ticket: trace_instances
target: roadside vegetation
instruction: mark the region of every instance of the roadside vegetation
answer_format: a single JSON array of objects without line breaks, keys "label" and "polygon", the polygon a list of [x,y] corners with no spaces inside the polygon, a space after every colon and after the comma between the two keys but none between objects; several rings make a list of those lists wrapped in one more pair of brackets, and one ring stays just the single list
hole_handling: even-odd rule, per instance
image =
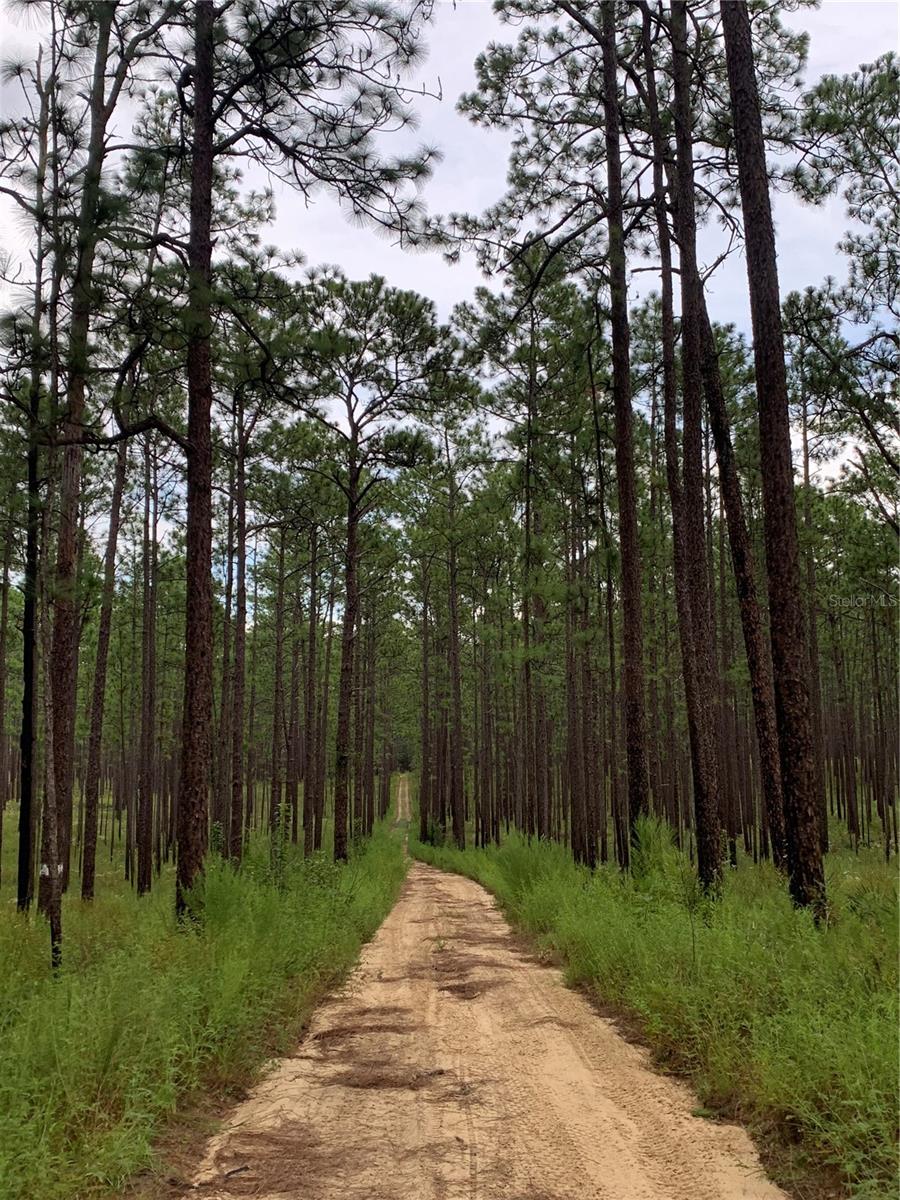
[{"label": "roadside vegetation", "polygon": [[347,972],[394,902],[405,872],[401,841],[383,822],[345,864],[334,864],[325,852],[304,859],[296,848],[285,845],[283,862],[272,865],[268,840],[253,840],[240,871],[213,855],[194,896],[201,919],[193,928],[179,927],[173,908],[174,872],[168,871],[150,897],[140,898],[122,881],[91,904],[66,897],[68,955],[55,977],[46,972],[46,927],[40,916],[26,923],[6,905],[0,922],[0,1158],[0,1196],[7,1200],[63,1200],[104,1195],[153,1162],[153,1140],[176,1110],[203,1088],[221,1097],[253,1078],[268,1055],[291,1045],[313,1007]]},{"label": "roadside vegetation", "polygon": [[818,929],[809,913],[793,908],[769,865],[745,860],[726,875],[720,903],[705,900],[686,855],[676,849],[664,825],[644,821],[630,876],[609,865],[593,872],[575,864],[565,847],[512,834],[499,846],[466,850],[412,843],[412,852],[425,862],[472,877],[493,892],[512,923],[564,964],[567,980],[634,1024],[661,1064],[690,1078],[707,1113],[742,1121],[753,1131],[773,1173],[788,1185],[822,1168],[835,1171],[854,1200],[874,1200],[897,1195],[897,873],[876,851],[837,850],[826,857],[830,918]]}]

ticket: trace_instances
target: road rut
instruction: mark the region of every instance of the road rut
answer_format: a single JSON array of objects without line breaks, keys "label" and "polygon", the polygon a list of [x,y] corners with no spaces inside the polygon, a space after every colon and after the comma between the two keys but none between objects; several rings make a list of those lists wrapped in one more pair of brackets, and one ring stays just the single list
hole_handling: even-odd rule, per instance
[{"label": "road rut", "polygon": [[[210,1143],[188,1196],[212,1200],[301,1198],[305,1200],[784,1200],[784,1194],[765,1178],[755,1151],[745,1131],[690,1115],[697,1102],[685,1086],[652,1070],[645,1051],[629,1043],[576,992],[565,988],[560,971],[537,962],[521,949],[488,893],[474,882],[413,863],[400,898],[342,991],[320,1007],[295,1054],[278,1061]],[[409,815],[404,793],[399,817]]]}]

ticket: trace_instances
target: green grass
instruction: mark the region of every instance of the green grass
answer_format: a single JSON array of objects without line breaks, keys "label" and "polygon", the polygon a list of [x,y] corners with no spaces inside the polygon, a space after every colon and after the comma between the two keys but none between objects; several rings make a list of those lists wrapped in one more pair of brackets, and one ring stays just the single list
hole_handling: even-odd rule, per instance
[{"label": "green grass", "polygon": [[202,1088],[223,1094],[233,1084],[246,1082],[269,1054],[290,1045],[315,1002],[344,975],[393,904],[406,871],[400,838],[385,825],[340,868],[322,854],[305,861],[289,848],[280,882],[271,876],[268,842],[254,842],[240,872],[212,858],[199,891],[205,921],[196,929],[180,929],[174,919],[171,873],[167,874],[148,898],[140,900],[122,883],[102,889],[93,905],[66,898],[64,965],[58,978],[49,977],[47,925],[35,914],[23,919],[5,902],[0,917],[0,1197],[5,1200],[72,1200],[106,1194],[153,1161],[152,1142],[180,1103]]},{"label": "green grass", "polygon": [[721,901],[713,905],[698,894],[691,868],[659,824],[646,825],[633,879],[608,866],[592,874],[576,866],[565,848],[512,836],[499,848],[461,852],[411,842],[410,851],[427,862],[474,878],[495,893],[512,922],[562,959],[570,982],[586,986],[599,1000],[634,1018],[660,1061],[691,1078],[704,1106],[746,1122],[764,1144],[777,1139],[782,1151],[773,1161],[782,1178],[823,1167],[836,1169],[854,1200],[897,1196],[898,1031],[896,870],[876,853],[833,853],[827,862],[831,917],[827,928],[817,929],[807,913],[794,910],[772,868],[745,863],[729,874]]}]

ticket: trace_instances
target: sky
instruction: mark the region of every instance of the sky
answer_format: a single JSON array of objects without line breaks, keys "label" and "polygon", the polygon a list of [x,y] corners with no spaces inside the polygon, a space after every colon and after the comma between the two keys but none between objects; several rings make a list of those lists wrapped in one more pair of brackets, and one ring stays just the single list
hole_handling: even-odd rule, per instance
[{"label": "sky", "polygon": [[[440,91],[442,98],[418,97],[420,141],[439,147],[444,155],[424,189],[424,201],[431,212],[465,211],[479,213],[502,194],[505,182],[507,134],[474,126],[454,110],[457,97],[474,85],[474,58],[491,40],[513,41],[517,30],[503,26],[486,0],[437,0],[435,16],[427,36],[429,55],[419,74],[429,91]],[[381,273],[394,285],[416,289],[434,299],[440,316],[446,319],[455,303],[466,299],[483,279],[471,256],[451,267],[435,252],[407,252],[371,229],[351,225],[335,201],[319,193],[309,205],[288,187],[276,185],[277,218],[263,234],[263,241],[303,253],[308,265],[337,264],[352,278]],[[819,9],[786,14],[787,21],[811,34],[806,82],[811,83],[824,73],[845,73],[891,49],[900,49],[900,5],[894,0],[826,0]],[[845,271],[835,247],[846,225],[839,199],[814,209],[789,196],[775,199],[782,293],[822,280],[827,273],[841,278]],[[737,255],[719,270],[710,285],[711,307],[716,319],[750,327],[743,260]],[[35,30],[5,9],[0,11],[0,45],[4,56],[27,53],[34,44]],[[0,246],[21,253],[24,234],[11,218],[10,202],[0,197]],[[645,292],[653,282],[645,275],[635,280]],[[251,175],[247,182],[258,186],[261,180]],[[11,102],[7,91],[3,92],[4,106]]]},{"label": "sky", "polygon": [[[478,214],[504,192],[508,134],[476,126],[455,111],[456,98],[475,85],[474,60],[491,40],[514,41],[517,31],[498,20],[488,0],[437,0],[435,20],[428,37],[430,51],[420,77],[432,88],[440,80],[442,100],[418,99],[421,140],[440,147],[444,156],[423,194],[431,212],[467,211]],[[484,280],[470,255],[451,267],[436,253],[409,253],[369,230],[351,227],[334,202],[320,195],[309,209],[286,189],[276,194],[279,215],[267,241],[303,252],[309,262],[337,263],[352,277],[381,273],[394,285],[413,288],[434,298],[441,318],[446,318],[454,304],[467,299]],[[892,0],[826,0],[819,9],[787,14],[788,23],[811,34],[806,80],[810,84],[826,73],[846,73],[891,49],[900,49],[900,4]],[[787,195],[775,198],[782,293],[820,281],[828,274],[845,275],[840,255],[835,248],[846,226],[839,198],[821,207],[810,207]],[[744,259],[737,254],[717,272],[709,288],[716,319],[750,329]],[[633,292],[654,286],[651,276],[635,277]]]}]

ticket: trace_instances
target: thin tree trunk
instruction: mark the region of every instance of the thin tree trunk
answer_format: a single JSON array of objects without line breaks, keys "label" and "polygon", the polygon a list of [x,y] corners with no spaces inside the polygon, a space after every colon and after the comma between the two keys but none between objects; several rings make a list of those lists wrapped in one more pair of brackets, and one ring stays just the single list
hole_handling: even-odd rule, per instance
[{"label": "thin tree trunk", "polygon": [[357,461],[357,432],[354,426],[351,437],[348,477],[345,564],[345,595],[342,628],[335,761],[334,804],[334,861],[345,861],[348,855],[348,831],[349,765],[352,714],[354,702],[354,654],[358,620],[358,528],[359,520],[358,497],[360,468]]},{"label": "thin tree trunk", "polygon": [[429,632],[429,607],[430,573],[423,569],[422,600],[421,664],[420,725],[420,773],[418,794],[419,812],[419,840],[425,844],[430,838],[433,818],[431,810],[431,726],[432,720],[431,707],[430,655]]},{"label": "thin tree trunk", "polygon": [[284,741],[284,697],[283,674],[284,638],[285,531],[283,526],[279,533],[275,603],[275,620],[272,721],[271,738],[271,775],[269,825],[274,847],[283,834],[282,793],[282,753]]},{"label": "thin tree trunk", "polygon": [[176,910],[180,916],[188,911],[188,894],[202,868],[207,839],[207,815],[211,760],[213,607],[211,565],[212,531],[211,350],[211,235],[213,167],[213,134],[214,6],[212,0],[197,0],[195,7],[194,124],[192,154],[191,210],[188,252],[189,271],[187,375],[188,396],[185,675],[181,772],[177,819]]},{"label": "thin tree trunk", "polygon": [[317,673],[318,565],[318,527],[314,521],[310,533],[310,556],[309,611],[305,708],[305,734],[304,741],[305,757],[303,775],[303,811],[304,855],[308,856],[313,851],[317,773],[316,767],[317,745]]},{"label": "thin tree trunk", "polygon": [[612,387],[615,416],[615,443],[619,510],[623,620],[623,658],[626,753],[628,772],[628,821],[631,841],[635,839],[637,819],[649,812],[643,657],[643,625],[641,607],[641,570],[637,523],[637,508],[631,400],[630,351],[618,104],[616,34],[616,2],[610,0],[602,6],[603,100],[607,162],[607,214],[609,245],[610,302],[612,345]]},{"label": "thin tree trunk", "polygon": [[245,463],[246,441],[242,393],[238,388],[235,397],[237,438],[235,472],[235,518],[236,546],[235,613],[231,689],[231,730],[230,813],[228,851],[232,860],[237,863],[242,858],[244,827],[244,710],[247,594],[246,590],[246,494]]},{"label": "thin tree trunk", "polygon": [[704,389],[717,458],[720,486],[722,490],[745,649],[750,680],[756,736],[759,753],[761,782],[773,862],[780,871],[786,868],[784,811],[770,648],[764,627],[758,592],[751,539],[747,526],[715,344],[704,297],[701,291],[701,322]]},{"label": "thin tree trunk", "polygon": [[456,517],[457,511],[457,488],[447,435],[445,431],[445,447],[448,463],[448,486],[450,538],[448,572],[448,593],[449,615],[448,638],[448,662],[450,689],[450,761],[449,765],[450,803],[453,838],[458,849],[465,849],[466,834],[465,821],[464,764],[460,656],[459,642],[460,638]]},{"label": "thin tree trunk", "polygon": [[36,693],[37,689],[37,583],[41,512],[38,444],[43,363],[41,316],[44,302],[43,287],[45,254],[44,229],[46,208],[45,193],[51,111],[55,89],[55,77],[51,68],[51,79],[43,83],[39,56],[37,74],[40,105],[38,120],[38,155],[35,184],[35,217],[37,240],[34,256],[35,271],[31,333],[32,356],[28,404],[26,466],[26,529],[23,583],[22,650],[22,713],[19,744],[20,797],[17,867],[17,909],[23,912],[31,905],[34,887],[33,875],[35,810],[34,799]]},{"label": "thin tree trunk", "polygon": [[54,610],[50,675],[52,689],[55,786],[59,852],[67,885],[70,848],[74,773],[74,745],[80,624],[77,605],[78,527],[81,490],[82,448],[78,441],[82,432],[88,364],[90,319],[93,305],[93,269],[99,226],[97,215],[109,112],[106,102],[106,73],[116,4],[102,1],[95,5],[96,37],[94,64],[89,103],[90,113],[87,154],[82,182],[67,357],[67,374],[63,437],[69,442],[63,450],[53,602]]},{"label": "thin tree trunk", "polygon": [[699,879],[706,890],[716,890],[721,880],[722,838],[720,821],[718,768],[714,733],[715,671],[713,652],[712,619],[704,519],[703,484],[702,389],[700,369],[700,343],[693,158],[690,101],[691,72],[687,41],[687,18],[685,0],[674,0],[671,13],[676,151],[676,223],[680,257],[683,420],[683,487],[681,501],[686,579],[690,600],[690,629],[695,673],[694,732],[692,744],[695,820]]},{"label": "thin tree trunk", "polygon": [[155,522],[151,521],[151,447],[149,439],[145,442],[143,556],[142,658],[142,699],[138,806],[137,847],[138,857],[137,886],[138,894],[142,895],[150,891],[152,878],[152,828],[156,702],[156,664],[155,651],[156,629],[156,588],[154,567],[156,535]]}]

